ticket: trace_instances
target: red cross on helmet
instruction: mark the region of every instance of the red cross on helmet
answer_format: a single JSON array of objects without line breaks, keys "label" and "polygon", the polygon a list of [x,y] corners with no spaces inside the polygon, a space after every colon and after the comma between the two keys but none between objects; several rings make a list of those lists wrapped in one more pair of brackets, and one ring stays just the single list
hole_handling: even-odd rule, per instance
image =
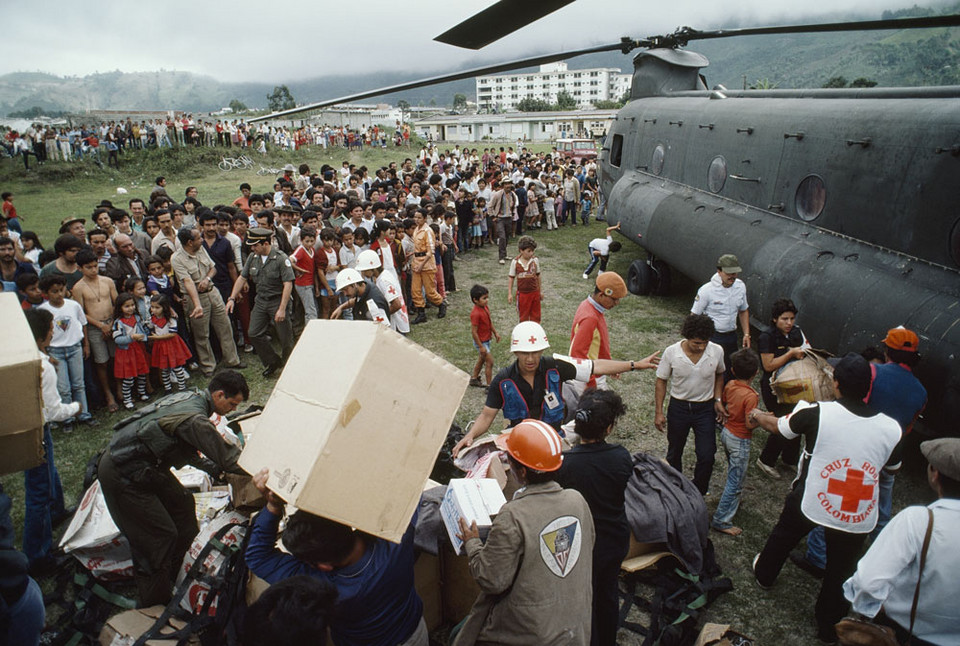
[{"label": "red cross on helmet", "polygon": [[511,339],[511,352],[534,352],[544,350],[548,348],[549,344],[546,333],[540,324],[532,321],[526,321],[520,323],[513,328]]},{"label": "red cross on helmet", "polygon": [[533,419],[525,419],[514,427],[510,432],[497,437],[495,441],[498,447],[506,451],[519,463],[533,470],[544,472],[551,472],[559,469],[563,461],[562,446],[559,436],[554,428],[542,421]]}]

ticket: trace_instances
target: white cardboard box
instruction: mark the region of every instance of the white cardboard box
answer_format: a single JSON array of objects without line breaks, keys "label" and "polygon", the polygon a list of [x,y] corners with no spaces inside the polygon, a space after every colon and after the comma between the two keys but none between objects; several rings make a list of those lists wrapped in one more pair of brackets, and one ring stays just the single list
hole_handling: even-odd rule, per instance
[{"label": "white cardboard box", "polygon": [[41,356],[17,297],[14,293],[0,293],[0,327],[4,331],[0,336],[0,388],[4,402],[8,403],[0,417],[0,475],[25,470],[41,464],[43,460],[43,419],[41,389]]},{"label": "white cardboard box", "polygon": [[455,552],[461,555],[463,543],[457,535],[460,531],[458,520],[462,517],[469,524],[476,522],[482,537],[492,524],[492,519],[506,502],[497,479],[490,478],[468,478],[466,479],[451,479],[440,506],[440,512]]},{"label": "white cardboard box", "polygon": [[299,508],[397,543],[402,538],[467,387],[469,376],[458,368],[388,328],[371,322],[313,320],[306,326],[259,419],[256,431],[241,455],[240,464],[251,475],[266,467],[270,470],[268,486],[283,499]]}]

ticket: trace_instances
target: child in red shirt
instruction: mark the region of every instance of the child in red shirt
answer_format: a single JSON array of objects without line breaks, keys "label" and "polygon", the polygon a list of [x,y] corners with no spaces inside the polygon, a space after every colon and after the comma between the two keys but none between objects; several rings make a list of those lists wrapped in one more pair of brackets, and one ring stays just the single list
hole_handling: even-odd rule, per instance
[{"label": "child in red shirt", "polygon": [[473,370],[470,385],[476,387],[483,387],[483,383],[480,379],[480,370],[485,367],[486,384],[490,384],[493,374],[493,359],[490,350],[491,337],[495,337],[497,342],[500,342],[500,336],[493,325],[488,306],[489,296],[489,290],[481,285],[474,285],[470,292],[474,307],[470,315],[473,342],[479,353],[478,358]]},{"label": "child in red shirt", "polygon": [[519,318],[519,322],[532,321],[539,323],[541,319],[541,299],[542,301],[539,260],[535,256],[536,242],[531,236],[522,236],[518,242],[519,254],[511,262],[508,274],[508,302],[513,303],[514,287],[515,280],[517,288],[517,307]]},{"label": "child in red shirt", "polygon": [[731,355],[730,362],[734,378],[725,385],[722,398],[724,405],[729,416],[722,430],[721,442],[727,457],[727,478],[725,487],[717,508],[711,522],[711,527],[716,531],[733,536],[741,535],[742,530],[731,522],[738,509],[749,462],[752,434],[752,428],[747,421],[747,414],[758,406],[758,394],[750,384],[760,368],[758,356],[751,350],[744,348]]},{"label": "child in red shirt", "polygon": [[316,288],[315,277],[316,270],[315,259],[316,228],[310,227],[304,227],[300,232],[300,244],[291,257],[295,274],[294,286],[297,294],[303,304],[304,312],[304,324],[317,318],[317,303],[316,299],[320,291]]}]

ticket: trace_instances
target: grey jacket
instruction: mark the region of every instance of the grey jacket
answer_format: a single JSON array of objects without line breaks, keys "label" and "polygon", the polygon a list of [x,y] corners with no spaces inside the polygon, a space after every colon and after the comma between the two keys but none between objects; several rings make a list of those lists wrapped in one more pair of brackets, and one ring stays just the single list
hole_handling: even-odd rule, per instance
[{"label": "grey jacket", "polygon": [[485,545],[478,539],[470,539],[465,546],[471,573],[482,591],[453,646],[493,643],[508,645],[588,645],[590,641],[592,598],[592,561],[595,533],[589,506],[578,491],[563,489],[553,481],[521,488],[494,519]]}]

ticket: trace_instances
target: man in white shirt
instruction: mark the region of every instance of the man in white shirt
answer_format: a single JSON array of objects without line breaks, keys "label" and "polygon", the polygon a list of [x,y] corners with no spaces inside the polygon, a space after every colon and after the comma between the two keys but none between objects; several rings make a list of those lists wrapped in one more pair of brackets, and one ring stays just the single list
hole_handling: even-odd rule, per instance
[{"label": "man in white shirt", "polygon": [[[956,601],[960,591],[960,580],[956,575],[960,570],[960,552],[953,546],[960,531],[960,438],[942,438],[921,443],[921,450],[929,463],[926,479],[939,498],[926,507],[912,506],[903,510],[892,519],[859,562],[855,574],[844,583],[844,596],[851,602],[853,611],[892,626],[902,644],[909,631],[913,636],[909,643],[922,646],[926,644],[943,645],[956,644],[960,638]],[[922,572],[920,562],[929,523],[933,523]],[[916,593],[917,609],[913,618],[911,610]]]},{"label": "man in white shirt", "polygon": [[724,349],[724,360],[728,368],[724,375],[725,382],[730,379],[729,356],[738,349],[736,327],[739,320],[743,335],[742,347],[747,348],[751,347],[749,312],[745,284],[737,277],[743,271],[736,256],[732,254],[724,254],[717,261],[717,272],[707,284],[701,285],[691,309],[692,314],[706,314],[714,321],[715,332],[710,340]]}]

